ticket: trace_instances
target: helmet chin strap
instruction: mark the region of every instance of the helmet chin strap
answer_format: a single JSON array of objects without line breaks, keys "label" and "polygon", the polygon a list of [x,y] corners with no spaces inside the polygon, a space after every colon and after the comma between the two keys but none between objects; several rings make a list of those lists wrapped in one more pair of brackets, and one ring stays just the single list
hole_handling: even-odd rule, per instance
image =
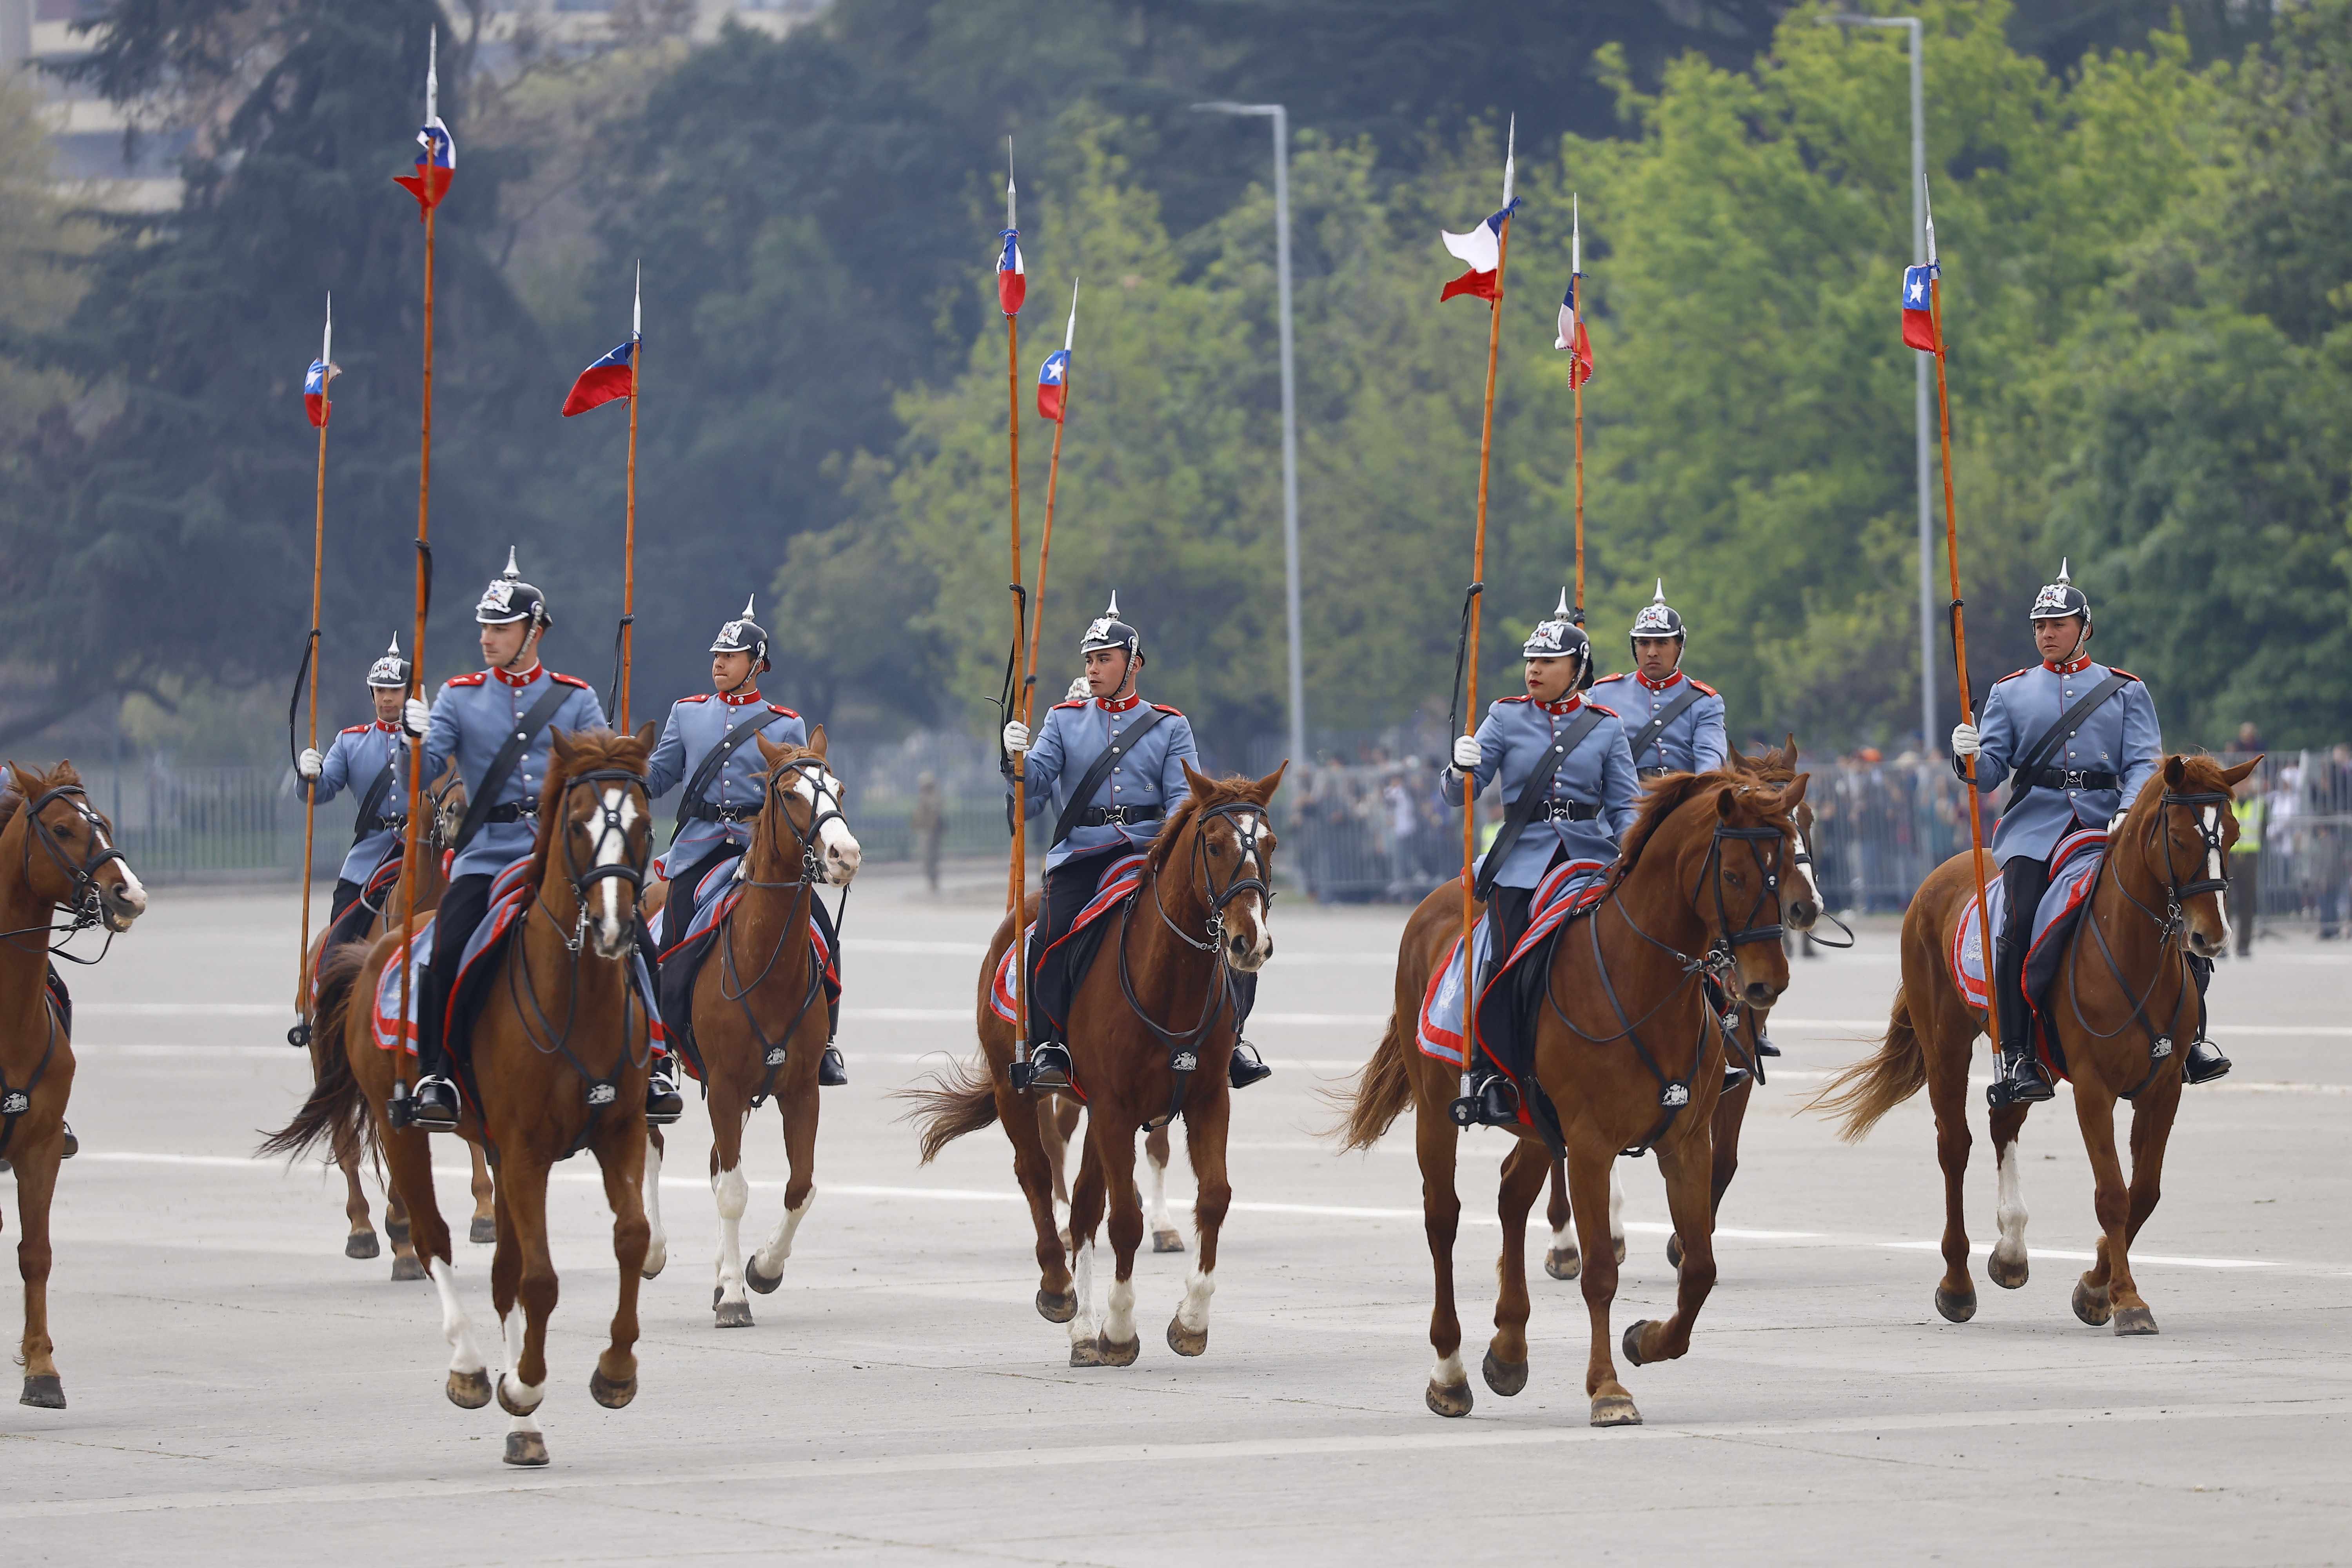
[{"label": "helmet chin strap", "polygon": [[526,661],[536,659],[536,650],[544,629],[533,624],[518,652],[503,668],[510,672],[528,667]]}]

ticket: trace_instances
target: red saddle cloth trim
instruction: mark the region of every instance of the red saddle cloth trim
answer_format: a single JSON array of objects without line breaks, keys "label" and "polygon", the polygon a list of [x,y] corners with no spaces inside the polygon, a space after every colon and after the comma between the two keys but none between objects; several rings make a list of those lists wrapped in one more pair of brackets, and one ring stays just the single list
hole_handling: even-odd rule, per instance
[{"label": "red saddle cloth trim", "polygon": [[[1118,859],[1108,868],[1095,898],[1077,913],[1068,931],[1041,955],[1041,960],[1134,894],[1140,885],[1147,855],[1139,853]],[[1012,989],[1012,965],[1015,952],[1025,951],[1034,931],[1034,921],[1023,931],[1020,941],[1008,946],[999,962],[990,989],[991,1008],[1008,1022],[1017,1023],[1019,1018]]]}]

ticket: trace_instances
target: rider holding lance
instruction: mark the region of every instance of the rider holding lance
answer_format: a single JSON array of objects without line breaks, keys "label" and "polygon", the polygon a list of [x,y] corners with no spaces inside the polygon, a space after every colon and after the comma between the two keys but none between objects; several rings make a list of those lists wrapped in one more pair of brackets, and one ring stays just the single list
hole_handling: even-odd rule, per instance
[{"label": "rider holding lance", "polygon": [[[2041,588],[2028,614],[2041,664],[2006,675],[1990,689],[1977,726],[1963,722],[1951,732],[1955,771],[1967,777],[1964,759],[1973,757],[1979,790],[2013,780],[1990,847],[2000,870],[2006,900],[1990,983],[1999,1016],[2002,1063],[1987,1100],[1994,1107],[2051,1100],[2054,1092],[2034,1050],[2023,970],[2038,906],[2051,879],[2049,858],[2064,837],[2081,827],[2116,827],[2162,759],[2163,748],[2152,697],[2137,676],[2093,662],[2085,650],[2094,634],[2087,596],[2072,584],[2063,562],[2056,582]],[[2189,956],[2200,995],[2198,1035],[2183,1065],[2187,1082],[2205,1082],[2229,1072],[2231,1063],[2204,1035],[2204,998],[2212,963]]]},{"label": "rider holding lance", "polygon": [[[1037,1088],[1065,1088],[1071,1081],[1071,1058],[1055,1020],[1066,1016],[1083,970],[1074,973],[1066,952],[1053,952],[1077,914],[1092,901],[1112,863],[1150,845],[1169,814],[1190,795],[1183,766],[1198,758],[1190,721],[1174,708],[1143,702],[1136,688],[1145,659],[1138,629],[1120,619],[1115,592],[1105,614],[1089,624],[1080,642],[1088,696],[1061,702],[1049,710],[1036,736],[1016,720],[1002,732],[1005,752],[1024,767],[1028,815],[1038,816],[1051,797],[1058,813],[1028,960],[1032,1081]],[[1237,1038],[1228,1073],[1232,1088],[1245,1088],[1271,1074],[1247,1041]],[[1231,974],[1241,1023],[1245,1021],[1255,996],[1255,974]]]},{"label": "rider holding lance", "polygon": [[399,779],[399,764],[404,747],[399,730],[403,698],[411,675],[411,665],[400,656],[396,635],[386,651],[367,671],[366,680],[375,714],[374,721],[341,730],[325,754],[307,747],[297,760],[297,773],[310,784],[314,801],[322,805],[350,788],[361,791],[352,844],[340,869],[331,905],[330,926],[339,920],[360,897],[373,874],[401,851],[405,812],[398,808],[406,797]]},{"label": "rider holding lance", "polygon": [[[710,647],[712,692],[689,695],[675,702],[647,766],[647,794],[657,798],[685,781],[671,844],[654,868],[670,886],[663,915],[666,943],[684,939],[699,907],[698,891],[712,872],[740,860],[750,846],[753,824],[765,802],[768,773],[752,738],[763,735],[771,743],[805,748],[808,740],[804,720],[793,710],[763,700],[757,678],[771,668],[768,632],[754,618],[754,600],[748,599],[740,615],[723,623]],[[690,987],[694,976],[681,970],[660,980],[666,1016],[691,1016],[690,996],[670,997],[673,984]],[[819,1082],[829,1087],[846,1083],[845,1064],[837,1046],[829,1042],[819,1065]],[[810,904],[830,948],[836,947],[830,916],[821,900]]]},{"label": "rider holding lance", "polygon": [[[459,832],[448,885],[435,919],[433,947],[416,1005],[420,1073],[404,1114],[426,1131],[454,1131],[459,1109],[445,1038],[446,1017],[465,945],[486,914],[495,877],[533,852],[539,796],[550,763],[555,727],[571,733],[608,727],[602,706],[588,682],[545,668],[537,649],[552,619],[541,591],[521,580],[512,550],[505,572],[489,583],[475,612],[486,668],[446,681],[429,709],[422,700],[408,700],[403,717],[407,732],[424,739],[423,773],[427,783],[454,764],[467,788],[468,810]],[[649,1122],[674,1121],[684,1110],[666,1057],[656,1053],[646,1110]]]}]

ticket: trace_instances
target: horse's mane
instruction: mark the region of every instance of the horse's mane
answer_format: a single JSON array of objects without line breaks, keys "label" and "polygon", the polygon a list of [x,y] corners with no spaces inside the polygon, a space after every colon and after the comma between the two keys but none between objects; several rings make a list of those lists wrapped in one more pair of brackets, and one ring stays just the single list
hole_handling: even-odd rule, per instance
[{"label": "horse's mane", "polygon": [[1212,788],[1206,797],[1192,792],[1168,816],[1148,852],[1148,869],[1155,874],[1162,868],[1179,839],[1203,809],[1246,799],[1255,801],[1250,792],[1258,782],[1234,773],[1208,781]]},{"label": "horse's mane", "polygon": [[1643,850],[1675,811],[1706,789],[1717,786],[1733,787],[1759,782],[1755,775],[1730,765],[1703,773],[1675,773],[1661,775],[1650,781],[1641,801],[1635,822],[1624,836],[1610,883],[1612,887],[1622,883],[1633,872]]},{"label": "horse's mane", "polygon": [[[772,784],[781,770],[793,763],[804,759],[814,759],[829,767],[823,756],[809,746],[788,742],[777,742],[779,753],[772,763],[762,752],[762,772],[769,784],[769,793],[772,794]],[[761,824],[756,834],[774,840],[779,853],[784,853],[779,836],[783,830],[778,824],[768,819],[765,808],[768,799],[763,795],[759,815]]]},{"label": "horse's mane", "polygon": [[[536,821],[538,826],[526,886],[533,890],[527,896],[534,899],[544,881],[552,844],[561,826],[558,817],[566,785],[574,770],[567,766],[559,750],[551,746],[548,769],[542,784]],[[615,734],[607,729],[577,731],[567,738],[577,754],[573,760],[582,773],[616,763],[642,773],[646,759],[642,746],[634,736]],[[621,754],[625,748],[635,748],[637,753],[633,759]]]}]

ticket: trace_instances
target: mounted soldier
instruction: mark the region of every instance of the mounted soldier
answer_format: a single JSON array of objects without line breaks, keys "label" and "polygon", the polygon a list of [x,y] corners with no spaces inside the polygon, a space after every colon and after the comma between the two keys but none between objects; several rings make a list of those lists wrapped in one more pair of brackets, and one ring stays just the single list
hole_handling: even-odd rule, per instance
[{"label": "mounted soldier", "polygon": [[[1951,736],[1955,772],[1967,778],[1966,759],[1973,756],[1979,790],[2011,782],[1990,846],[2007,899],[1990,980],[1999,1016],[2002,1058],[2000,1077],[1987,1092],[1993,1107],[2050,1100],[2054,1090],[2038,1060],[2022,974],[2037,909],[2051,879],[2049,858],[2062,838],[2079,828],[2108,828],[2117,823],[2162,760],[2163,747],[2152,697],[2137,676],[2093,662],[2086,650],[2094,634],[2089,604],[2063,563],[2057,581],[2041,588],[2028,614],[2041,664],[2006,675],[1990,689],[1977,724],[1956,725]],[[2197,1037],[2183,1065],[2187,1082],[2200,1083],[2226,1075],[2232,1064],[2205,1035],[2204,996],[2212,963],[2188,955],[2200,994]]]},{"label": "mounted soldier", "polygon": [[[1578,859],[1611,864],[1636,814],[1636,778],[1623,728],[1615,710],[1587,700],[1581,689],[1593,670],[1591,640],[1573,619],[1564,589],[1555,612],[1537,625],[1523,645],[1525,691],[1493,702],[1475,731],[1454,739],[1450,765],[1439,775],[1438,798],[1451,811],[1464,809],[1464,780],[1474,798],[1499,781],[1507,812],[1503,826],[1475,868],[1474,889],[1486,904],[1490,958],[1475,983],[1482,987],[1528,929],[1534,891],[1549,868]],[[1516,1126],[1518,1108],[1512,1081],[1473,1050],[1471,1095],[1484,1125]],[[1533,1035],[1507,1019],[1481,1020],[1481,1033],[1499,1044]]]},{"label": "mounted soldier", "polygon": [[1704,773],[1721,766],[1728,755],[1724,699],[1714,689],[1680,670],[1688,634],[1682,617],[1664,601],[1661,578],[1653,601],[1639,611],[1628,635],[1634,669],[1601,679],[1587,689],[1587,700],[1610,708],[1620,717],[1637,775],[1645,779],[1671,772]]},{"label": "mounted soldier", "polygon": [[[709,647],[712,691],[682,698],[674,703],[647,767],[648,794],[657,799],[684,781],[670,846],[654,868],[669,884],[663,916],[666,945],[685,936],[701,902],[700,889],[715,871],[740,861],[752,838],[752,824],[766,802],[767,767],[752,738],[762,735],[771,744],[807,746],[806,724],[798,712],[763,699],[757,678],[772,668],[769,633],[755,620],[755,599],[747,599],[742,613],[722,625]],[[837,1046],[829,1041],[820,1063],[819,1082],[828,1088],[846,1083],[845,1066]],[[821,900],[811,900],[812,914],[824,930],[828,949],[836,947],[830,915]],[[693,975],[662,978],[666,1015],[672,1006],[672,990],[691,985]],[[680,1017],[690,1014],[690,998],[677,996]]]},{"label": "mounted soldier", "polygon": [[310,785],[314,802],[324,805],[349,788],[360,792],[352,843],[341,865],[331,900],[331,927],[357,901],[373,874],[402,851],[405,794],[399,770],[404,745],[400,731],[403,699],[412,674],[411,664],[401,657],[396,634],[385,653],[370,667],[365,679],[375,713],[373,721],[341,730],[325,753],[308,747],[299,756],[296,771]]},{"label": "mounted soldier", "polygon": [[[545,668],[538,647],[552,619],[541,591],[521,579],[512,549],[505,571],[488,584],[476,609],[485,669],[446,681],[430,708],[419,698],[407,700],[403,718],[407,733],[424,739],[423,773],[428,783],[454,764],[467,788],[468,807],[457,837],[448,887],[436,912],[432,950],[417,1004],[419,1079],[406,1105],[393,1107],[393,1120],[439,1131],[456,1128],[459,1107],[445,1039],[446,1015],[465,946],[487,912],[493,879],[534,851],[539,795],[547,776],[555,728],[570,733],[607,728],[606,717],[589,682]],[[647,1097],[647,1120],[674,1121],[684,1109],[666,1058],[656,1056]]]},{"label": "mounted soldier", "polygon": [[[1139,630],[1120,618],[1115,592],[1105,614],[1090,623],[1080,641],[1087,695],[1065,700],[1049,710],[1035,736],[1016,719],[1003,731],[1009,797],[1013,766],[1024,767],[1028,816],[1041,816],[1050,798],[1057,813],[1028,958],[1030,1056],[1035,1088],[1062,1088],[1070,1083],[1071,1058],[1053,1020],[1066,1016],[1085,965],[1056,946],[1097,891],[1110,865],[1150,846],[1166,818],[1191,793],[1183,770],[1198,754],[1189,721],[1174,708],[1143,702],[1137,687],[1145,662]],[[1228,1071],[1232,1088],[1245,1088],[1271,1073],[1246,1040],[1237,1039]],[[1236,972],[1232,976],[1241,1021],[1245,1022],[1255,997],[1255,974]]]}]

